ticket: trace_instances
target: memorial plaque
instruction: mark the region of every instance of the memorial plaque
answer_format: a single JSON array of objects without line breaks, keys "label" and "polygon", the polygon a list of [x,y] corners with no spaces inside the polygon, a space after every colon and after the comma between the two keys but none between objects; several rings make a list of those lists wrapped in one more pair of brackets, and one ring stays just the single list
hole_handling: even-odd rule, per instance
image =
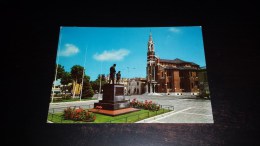
[{"label": "memorial plaque", "polygon": [[130,106],[130,101],[126,100],[125,101],[124,90],[124,85],[120,84],[108,84],[104,86],[103,90],[104,90],[103,94],[103,98],[98,103],[94,103],[94,107],[98,106],[102,106],[102,109],[109,110],[116,110],[125,108],[129,108]]},{"label": "memorial plaque", "polygon": [[124,95],[124,87],[121,87],[115,86],[115,96]]}]

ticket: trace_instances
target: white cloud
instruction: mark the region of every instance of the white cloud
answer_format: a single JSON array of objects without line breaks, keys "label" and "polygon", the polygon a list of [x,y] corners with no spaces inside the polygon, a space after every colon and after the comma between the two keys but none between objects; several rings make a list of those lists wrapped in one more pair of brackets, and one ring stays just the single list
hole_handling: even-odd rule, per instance
[{"label": "white cloud", "polygon": [[100,54],[96,53],[93,57],[95,57],[93,58],[99,61],[118,61],[124,59],[124,57],[128,55],[130,52],[129,50],[125,49],[121,49],[117,50],[113,50],[107,51],[106,50],[102,53]]},{"label": "white cloud", "polygon": [[79,53],[79,48],[76,46],[72,44],[65,44],[65,49],[61,50],[61,53],[60,51],[59,56],[66,56],[66,57],[74,55],[78,53]]},{"label": "white cloud", "polygon": [[168,30],[175,33],[179,33],[180,31],[180,29],[176,28],[171,28]]}]

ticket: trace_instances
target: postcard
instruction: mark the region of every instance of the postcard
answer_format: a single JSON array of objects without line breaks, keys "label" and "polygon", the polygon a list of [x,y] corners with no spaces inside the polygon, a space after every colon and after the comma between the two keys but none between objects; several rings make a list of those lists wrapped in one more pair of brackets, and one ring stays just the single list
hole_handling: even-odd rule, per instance
[{"label": "postcard", "polygon": [[141,27],[74,27],[62,26],[60,29],[59,40],[57,43],[57,51],[55,71],[51,92],[47,123],[61,123],[72,124],[77,123],[86,124],[109,123],[214,123],[211,104],[210,87],[208,80],[207,71],[202,32],[203,26]]}]

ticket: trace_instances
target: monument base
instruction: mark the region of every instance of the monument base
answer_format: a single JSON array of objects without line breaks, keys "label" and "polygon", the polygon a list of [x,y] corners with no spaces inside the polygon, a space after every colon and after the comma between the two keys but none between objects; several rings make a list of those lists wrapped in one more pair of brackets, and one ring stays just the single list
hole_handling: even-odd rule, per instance
[{"label": "monument base", "polygon": [[126,100],[124,101],[120,101],[114,102],[104,101],[100,100],[99,103],[94,103],[94,107],[98,106],[102,106],[102,109],[109,110],[116,110],[125,108],[129,108],[130,106],[130,101]]},{"label": "monument base", "polygon": [[140,111],[140,109],[132,108],[123,108],[125,109],[113,110],[108,110],[100,109],[102,110],[94,109],[93,109],[88,110],[94,113],[97,113],[111,116],[115,116],[124,114],[133,112]]},{"label": "monument base", "polygon": [[130,106],[130,102],[129,100],[125,100],[124,91],[124,85],[120,84],[105,84],[103,88],[103,96],[101,101],[100,99],[98,103],[94,103],[94,109],[96,106],[100,106],[105,110],[116,110],[125,108],[129,108]]}]

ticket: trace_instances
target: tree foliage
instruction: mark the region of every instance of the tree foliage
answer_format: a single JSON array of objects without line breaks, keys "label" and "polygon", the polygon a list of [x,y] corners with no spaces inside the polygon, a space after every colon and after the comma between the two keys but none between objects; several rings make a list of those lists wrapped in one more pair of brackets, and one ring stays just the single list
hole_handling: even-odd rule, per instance
[{"label": "tree foliage", "polygon": [[82,96],[83,100],[85,98],[89,98],[93,97],[94,93],[94,92],[90,83],[90,77],[88,76],[84,76],[83,85]]},{"label": "tree foliage", "polygon": [[[65,71],[64,66],[63,66],[59,64],[58,63],[57,74],[56,79],[61,79],[65,73]],[[56,64],[55,68],[55,70],[57,66]]]},{"label": "tree foliage", "polygon": [[82,66],[78,65],[74,65],[71,69],[71,73],[70,71],[72,79],[76,82],[79,83],[81,82],[84,69]]},{"label": "tree foliage", "polygon": [[63,85],[66,85],[72,82],[72,78],[70,73],[69,72],[65,72],[61,79],[60,83]]},{"label": "tree foliage", "polygon": [[[99,91],[100,87],[100,78],[101,80],[101,90],[103,90],[103,86],[106,84],[107,84],[105,77],[105,75],[103,74],[101,75],[98,75],[98,76],[96,80],[95,81],[91,81],[91,85],[94,91]],[[101,76],[101,78],[99,77]]]},{"label": "tree foliage", "polygon": [[61,79],[60,83],[63,85],[64,85],[62,89],[63,93],[65,90],[65,94],[67,89],[68,90],[71,88],[67,86],[68,84],[72,82],[72,80],[71,76],[69,72],[65,72]]}]

